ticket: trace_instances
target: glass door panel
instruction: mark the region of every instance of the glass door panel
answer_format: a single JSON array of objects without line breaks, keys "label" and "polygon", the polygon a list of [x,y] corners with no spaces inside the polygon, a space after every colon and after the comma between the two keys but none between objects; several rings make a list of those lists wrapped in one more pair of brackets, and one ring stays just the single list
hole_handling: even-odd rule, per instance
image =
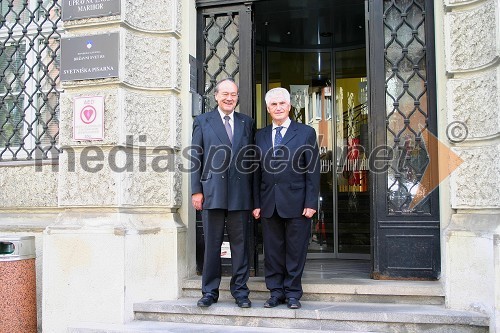
[{"label": "glass door panel", "polygon": [[[256,91],[256,111],[257,127],[261,128],[271,123],[263,98],[267,90],[276,87],[284,87],[290,91],[292,108],[289,116],[294,120],[311,126],[316,130],[320,152],[321,173],[320,194],[317,211],[312,220],[308,258],[331,258],[368,259],[370,254],[370,202],[368,178],[368,127],[367,86],[365,48],[341,51],[295,51],[269,50],[265,52],[257,52],[257,64],[265,63],[263,67],[257,66],[255,87]],[[267,83],[261,80],[267,76]]]},{"label": "glass door panel", "polygon": [[[321,180],[320,199],[318,203],[318,212],[313,218],[311,225],[311,235],[308,258],[316,255],[333,257],[335,249],[334,232],[335,207],[334,202],[334,172],[332,156],[334,136],[332,118],[333,114],[332,61],[332,51],[290,51],[272,50],[267,53],[268,88],[283,87],[290,91],[292,108],[289,116],[294,120],[312,126],[316,131],[321,152]],[[265,108],[261,109],[258,118],[263,119]],[[271,120],[266,113],[267,119],[266,124],[270,124]],[[261,126],[266,125],[261,121]]]},{"label": "glass door panel", "polygon": [[368,177],[368,125],[367,86],[365,48],[355,49],[356,50],[338,51],[335,55],[335,126],[336,176],[337,216],[336,233],[338,241],[337,253],[338,257],[351,258],[369,258],[370,250],[370,195]]}]

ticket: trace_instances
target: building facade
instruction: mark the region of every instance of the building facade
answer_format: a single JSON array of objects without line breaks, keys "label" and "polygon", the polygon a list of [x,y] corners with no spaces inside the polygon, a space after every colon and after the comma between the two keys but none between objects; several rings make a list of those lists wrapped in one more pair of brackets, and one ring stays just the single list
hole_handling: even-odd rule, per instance
[{"label": "building facade", "polygon": [[[240,87],[239,111],[254,117],[259,128],[269,124],[263,99],[266,90],[280,85],[292,91],[293,118],[316,128],[321,149],[322,182],[321,197],[313,224],[308,258],[327,260],[355,259],[370,262],[372,279],[438,280],[442,284],[447,308],[476,311],[490,316],[490,331],[500,333],[500,164],[495,160],[500,152],[499,66],[499,2],[494,0],[458,1],[388,1],[244,1],[190,0],[114,1],[119,10],[91,14],[106,5],[101,1],[8,1],[1,2],[0,96],[0,234],[36,235],[39,326],[46,332],[64,332],[69,325],[81,322],[123,323],[133,320],[132,304],[142,301],[176,299],[181,295],[182,282],[200,271],[198,217],[190,206],[189,179],[189,149],[193,116],[213,108],[213,85],[224,77],[234,77]],[[87,51],[76,54],[95,64],[98,36],[116,36],[119,51],[106,53],[116,68],[96,65],[87,72],[112,72],[99,76],[71,69],[80,59],[70,58],[71,41],[83,39]],[[78,136],[77,125],[84,123],[83,135],[89,135],[92,114],[76,102],[82,99],[91,104],[103,101],[92,109],[102,130],[98,138]],[[258,223],[253,223],[253,275],[262,275],[258,268],[262,251]]]}]

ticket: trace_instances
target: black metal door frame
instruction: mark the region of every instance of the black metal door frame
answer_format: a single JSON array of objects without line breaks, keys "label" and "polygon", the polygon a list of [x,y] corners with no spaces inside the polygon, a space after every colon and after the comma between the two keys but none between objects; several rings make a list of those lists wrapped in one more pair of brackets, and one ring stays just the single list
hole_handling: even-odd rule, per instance
[{"label": "black metal door frame", "polygon": [[[437,187],[425,200],[426,208],[404,209],[391,209],[389,193],[392,185],[388,179],[389,172],[376,172],[372,169],[370,176],[372,195],[372,235],[373,279],[438,279],[440,275],[440,231],[438,193]],[[392,148],[403,144],[399,133],[389,138],[388,127],[392,111],[387,111],[387,98],[392,98],[388,92],[388,80],[385,75],[396,75],[409,49],[402,46],[402,60],[391,64],[392,72],[385,67],[388,62],[387,50],[393,40],[399,38],[397,29],[391,29],[386,22],[389,13],[384,11],[384,4],[388,8],[396,4],[398,0],[369,0],[369,69],[369,91],[372,152],[376,149],[381,153],[377,157],[399,160],[396,156],[384,152],[380,147]],[[425,29],[424,54],[425,60],[420,64],[414,64],[413,69],[425,61],[426,74],[424,86],[427,95],[425,108],[427,109],[426,120],[427,130],[436,135],[437,131],[436,111],[433,6],[432,0],[420,0],[409,4],[417,6],[424,4]],[[422,129],[415,128],[416,145],[422,142]],[[395,110],[399,110],[399,96],[391,103]],[[427,151],[428,156],[435,153],[435,147],[425,147],[421,146]],[[411,115],[404,119],[406,127],[411,127]],[[409,82],[405,81],[402,86],[408,94]],[[404,171],[396,171],[396,181],[398,176],[404,176]],[[420,100],[416,99],[414,103],[416,109]],[[405,20],[406,12],[400,16]],[[397,155],[397,148],[391,152]],[[400,160],[406,157],[403,152]]]},{"label": "black metal door frame", "polygon": [[[238,111],[251,117],[253,116],[254,103],[253,52],[252,6],[250,1],[211,1],[197,0],[197,6],[198,10],[197,15],[197,61],[197,93],[202,96],[202,112],[208,112],[216,106],[213,96],[216,83],[222,79],[230,77],[234,79],[239,87],[239,94]],[[200,212],[196,212],[196,269],[198,274],[202,273],[203,267],[204,245],[202,220]],[[258,265],[257,252],[249,250],[250,277],[258,275]],[[248,245],[250,249],[255,249],[255,223],[251,217],[248,225],[250,241]],[[231,276],[231,259],[222,257],[222,275]],[[231,66],[226,66],[228,58],[232,60]],[[225,232],[224,241],[228,241],[227,231]]]}]

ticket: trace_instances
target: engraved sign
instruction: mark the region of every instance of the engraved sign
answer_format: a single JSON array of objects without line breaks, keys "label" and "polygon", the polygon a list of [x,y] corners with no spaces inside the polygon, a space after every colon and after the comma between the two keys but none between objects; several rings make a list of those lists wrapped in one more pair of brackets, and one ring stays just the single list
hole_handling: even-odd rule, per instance
[{"label": "engraved sign", "polygon": [[104,96],[86,96],[84,97],[75,97],[73,103],[73,140],[103,140],[104,136]]},{"label": "engraved sign", "polygon": [[101,17],[106,16],[119,15],[121,11],[120,8],[120,0],[62,0],[62,19],[63,21],[80,19],[84,18]]},{"label": "engraved sign", "polygon": [[101,78],[118,77],[119,47],[119,33],[112,33],[108,34],[61,38],[61,66],[60,75],[62,81],[92,79]]}]

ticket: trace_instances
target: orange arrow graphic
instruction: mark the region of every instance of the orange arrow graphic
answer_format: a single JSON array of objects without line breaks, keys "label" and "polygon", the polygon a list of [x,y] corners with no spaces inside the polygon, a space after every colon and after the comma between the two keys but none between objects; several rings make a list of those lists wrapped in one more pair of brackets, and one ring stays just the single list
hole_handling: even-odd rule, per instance
[{"label": "orange arrow graphic", "polygon": [[409,207],[412,210],[436,188],[438,187],[440,183],[455,171],[464,161],[456,154],[444,143],[431,133],[430,133],[426,127],[422,132],[423,141],[426,146],[427,154],[428,152],[429,163],[422,178],[417,186],[417,191],[410,204]]}]

